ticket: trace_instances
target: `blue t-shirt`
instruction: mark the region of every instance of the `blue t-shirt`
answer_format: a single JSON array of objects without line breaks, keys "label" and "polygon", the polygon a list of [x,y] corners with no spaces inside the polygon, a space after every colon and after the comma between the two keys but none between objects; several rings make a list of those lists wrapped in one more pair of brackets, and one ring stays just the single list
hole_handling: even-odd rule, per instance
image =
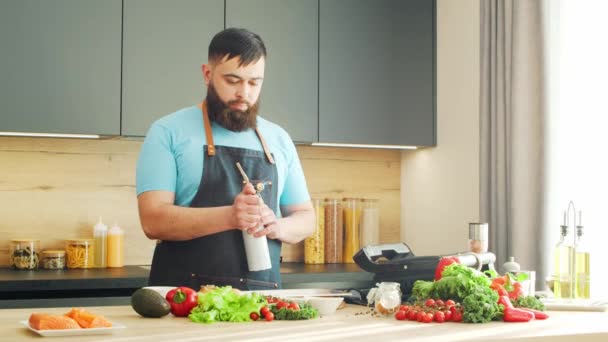
[{"label": "blue t-shirt", "polygon": [[[195,106],[185,108],[159,119],[152,124],[143,143],[137,163],[136,180],[136,191],[138,195],[146,191],[159,190],[169,191],[175,193],[175,205],[189,206],[198,190],[202,176],[204,155],[203,148],[206,143],[206,136],[204,128],[201,109]],[[305,179],[295,146],[287,132],[277,125],[258,116],[257,125],[275,159],[278,175],[277,195],[279,200],[279,206],[285,206],[304,203],[310,200]],[[213,122],[212,126],[214,145],[236,147],[264,151],[261,143],[253,128],[242,132],[233,132]]]}]

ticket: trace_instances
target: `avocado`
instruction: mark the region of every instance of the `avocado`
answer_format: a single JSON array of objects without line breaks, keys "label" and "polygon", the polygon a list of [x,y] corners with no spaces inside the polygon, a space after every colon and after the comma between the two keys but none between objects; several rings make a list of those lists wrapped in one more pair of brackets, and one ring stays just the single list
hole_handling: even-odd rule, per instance
[{"label": "avocado", "polygon": [[167,300],[160,294],[152,289],[140,288],[133,293],[131,297],[131,304],[133,309],[139,314],[144,317],[148,317],[157,318],[165,316],[170,312],[171,307]]}]

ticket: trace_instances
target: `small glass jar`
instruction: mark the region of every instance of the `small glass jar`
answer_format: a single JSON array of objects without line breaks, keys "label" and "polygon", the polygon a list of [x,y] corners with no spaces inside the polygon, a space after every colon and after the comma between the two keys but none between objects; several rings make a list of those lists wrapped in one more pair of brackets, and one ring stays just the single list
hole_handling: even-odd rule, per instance
[{"label": "small glass jar", "polygon": [[94,268],[94,239],[73,239],[71,240],[67,240],[66,245],[66,262],[67,268],[73,269],[76,268]]},{"label": "small glass jar", "polygon": [[402,293],[400,289],[400,284],[396,282],[384,282],[377,284],[376,288],[371,289],[367,296],[368,304],[374,304],[375,310],[379,313],[386,315],[394,313],[399,307],[402,301]]},{"label": "small glass jar", "polygon": [[42,267],[45,269],[64,269],[66,264],[65,258],[65,254],[66,254],[64,250],[46,250],[42,252]]},{"label": "small glass jar", "polygon": [[344,227],[344,236],[343,259],[343,263],[354,263],[353,256],[360,250],[360,238],[361,208],[361,200],[357,198],[344,198],[343,201]]},{"label": "small glass jar", "polygon": [[325,239],[325,219],[323,201],[319,199],[312,199],[312,202],[315,213],[315,229],[312,235],[305,240],[305,249],[304,258],[305,264],[323,264],[325,261],[325,255],[324,251],[325,245],[324,243]]},{"label": "small glass jar", "polygon": [[9,260],[10,264],[14,269],[25,270],[31,270],[39,268],[39,240],[25,239],[14,239],[10,241]]},{"label": "small glass jar", "polygon": [[486,253],[488,250],[488,223],[469,223],[469,251],[473,253]]},{"label": "small glass jar", "polygon": [[342,263],[343,259],[343,208],[340,199],[326,199],[324,207],[325,231],[325,263]]}]

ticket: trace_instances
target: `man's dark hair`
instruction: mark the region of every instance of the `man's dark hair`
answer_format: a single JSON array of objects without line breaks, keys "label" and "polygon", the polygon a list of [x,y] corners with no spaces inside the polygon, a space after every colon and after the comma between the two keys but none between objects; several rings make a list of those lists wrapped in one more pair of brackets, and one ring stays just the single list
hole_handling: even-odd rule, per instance
[{"label": "man's dark hair", "polygon": [[240,57],[239,66],[246,65],[257,61],[261,58],[266,56],[266,48],[260,36],[248,30],[240,28],[228,28],[216,34],[210,42],[208,53],[208,61],[212,64],[220,61],[227,55],[229,60],[235,57]]}]

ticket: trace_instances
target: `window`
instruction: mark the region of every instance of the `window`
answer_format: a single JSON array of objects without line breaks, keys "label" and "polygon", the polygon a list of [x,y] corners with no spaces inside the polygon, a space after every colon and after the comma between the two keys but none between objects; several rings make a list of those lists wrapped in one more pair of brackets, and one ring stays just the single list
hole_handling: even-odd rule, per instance
[{"label": "window", "polygon": [[547,177],[547,195],[548,203],[546,215],[552,247],[558,240],[564,211],[570,200],[574,201],[577,211],[581,210],[586,239],[591,249],[591,297],[608,298],[608,274],[602,261],[608,257],[608,172],[608,49],[606,42],[608,35],[608,0],[545,0],[547,43],[548,114],[547,123],[548,162]]}]

